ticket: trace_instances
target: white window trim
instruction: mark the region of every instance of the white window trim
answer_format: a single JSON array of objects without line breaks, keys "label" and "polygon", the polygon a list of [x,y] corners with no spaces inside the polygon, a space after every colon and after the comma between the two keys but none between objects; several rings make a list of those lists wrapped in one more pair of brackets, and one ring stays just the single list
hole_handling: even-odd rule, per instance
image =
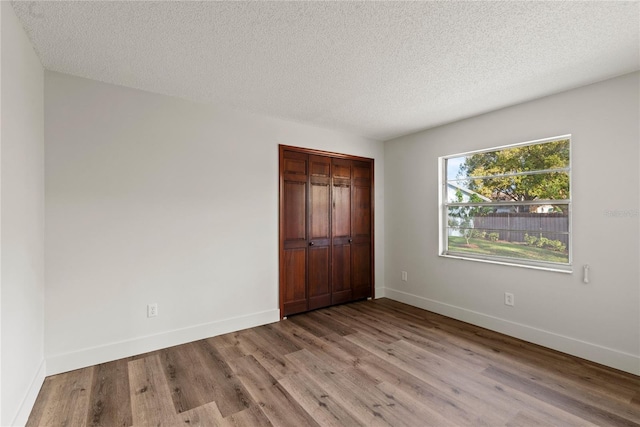
[{"label": "white window trim", "polygon": [[[526,268],[555,272],[566,273],[573,273],[573,256],[572,207],[573,191],[572,170],[572,134],[566,134],[553,137],[506,145],[442,156],[438,158],[439,190],[438,194],[439,214],[439,257],[494,264]],[[481,153],[550,142],[564,139],[569,139],[569,168],[565,168],[569,175],[569,185],[571,197],[560,201],[568,206],[568,263],[541,262],[522,259],[493,256],[471,255],[447,252],[448,235],[446,231],[447,217],[447,206],[454,206],[458,203],[449,203],[445,200],[447,183],[446,169],[445,164],[448,159]],[[546,201],[541,201],[522,202],[526,204],[538,204]],[[501,203],[501,205],[521,204],[517,203]],[[485,204],[488,206],[497,204],[497,202]]]}]

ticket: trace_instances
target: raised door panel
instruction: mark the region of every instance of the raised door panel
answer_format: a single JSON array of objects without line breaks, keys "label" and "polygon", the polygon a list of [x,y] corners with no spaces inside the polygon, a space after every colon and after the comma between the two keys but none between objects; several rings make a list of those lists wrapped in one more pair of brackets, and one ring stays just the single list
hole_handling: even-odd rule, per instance
[{"label": "raised door panel", "polygon": [[310,210],[311,214],[310,221],[310,239],[330,239],[330,188],[329,184],[319,183],[312,183],[310,193]]},{"label": "raised door panel", "polygon": [[371,204],[370,199],[371,195],[371,191],[370,187],[355,185],[353,191],[353,202],[354,206],[353,227],[353,233],[354,237],[369,237],[371,234]]},{"label": "raised door panel", "polygon": [[359,243],[351,245],[352,257],[352,285],[353,299],[359,299],[373,296],[372,295],[371,286],[371,247],[369,243]]},{"label": "raised door panel", "polygon": [[332,304],[337,304],[349,301],[352,299],[351,279],[351,245],[347,241],[347,244],[339,245],[333,245],[332,264]]},{"label": "raised door panel", "polygon": [[351,169],[352,163],[350,160],[342,159],[333,159],[332,166],[333,164],[333,170],[332,175],[334,180],[343,179],[349,181],[351,180]]},{"label": "raised door panel", "polygon": [[[333,159],[332,164],[332,195],[333,199],[332,212],[332,235],[333,239],[351,238],[352,190],[351,167],[351,161],[343,159]],[[338,244],[344,244],[341,240]]]},{"label": "raised door panel", "polygon": [[333,184],[333,237],[336,238],[344,237],[349,238],[351,235],[351,189],[350,185],[342,184]]},{"label": "raised door panel", "polygon": [[309,310],[331,305],[331,299],[329,275],[330,268],[329,261],[329,246],[323,247],[313,247],[308,249],[308,267],[309,265],[308,278]]},{"label": "raised door panel", "polygon": [[[309,240],[330,239],[331,227],[330,229],[331,213],[330,208],[331,198],[330,176],[331,164],[331,159],[326,157],[318,156],[309,156],[310,172],[309,182],[310,184],[310,197],[309,201],[310,213],[309,222],[310,226],[309,235]],[[319,242],[315,242],[317,247]]]},{"label": "raised door panel", "polygon": [[296,240],[306,240],[306,182],[288,181],[285,180],[284,185],[284,241],[289,242]]},{"label": "raised door panel", "polygon": [[307,311],[306,270],[306,247],[299,249],[290,249],[284,251],[284,268],[281,273],[283,282],[284,294],[284,315]]},{"label": "raised door panel", "polygon": [[300,156],[301,153],[290,151],[284,152],[283,166],[283,170],[284,174],[291,175],[299,175],[301,179],[306,181],[307,171],[307,155]]}]

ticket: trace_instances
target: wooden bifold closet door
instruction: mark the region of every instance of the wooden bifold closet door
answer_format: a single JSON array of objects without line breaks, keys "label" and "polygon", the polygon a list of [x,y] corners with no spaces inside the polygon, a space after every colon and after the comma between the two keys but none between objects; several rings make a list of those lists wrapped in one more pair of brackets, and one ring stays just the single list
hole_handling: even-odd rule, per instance
[{"label": "wooden bifold closet door", "polygon": [[280,159],[279,175],[280,179],[280,303],[281,317],[314,309],[374,296],[373,269],[373,160],[359,157],[280,145],[279,149]]}]

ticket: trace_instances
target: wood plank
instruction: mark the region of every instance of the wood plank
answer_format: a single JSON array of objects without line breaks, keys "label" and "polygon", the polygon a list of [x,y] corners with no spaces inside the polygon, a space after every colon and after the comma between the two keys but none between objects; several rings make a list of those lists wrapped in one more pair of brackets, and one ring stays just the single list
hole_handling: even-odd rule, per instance
[{"label": "wood plank", "polygon": [[[413,394],[403,391],[402,388],[398,387],[386,382],[382,382],[377,387],[387,396],[393,396],[393,399],[398,402],[402,402],[415,417],[422,421],[423,425],[442,426],[457,426],[462,425],[458,422],[455,422],[450,418],[443,416],[442,414],[425,404]],[[478,423],[468,424],[471,425],[479,425]]]},{"label": "wood plank", "polygon": [[306,313],[302,315],[289,316],[287,320],[288,321],[297,325],[318,337],[322,337],[333,334],[336,332],[330,327],[311,318],[310,315],[312,313]]},{"label": "wood plank", "polygon": [[514,417],[505,424],[505,427],[533,427],[538,426],[542,427],[550,425],[544,421],[525,411],[519,411]]},{"label": "wood plank", "polygon": [[640,426],[640,424],[607,411],[585,403],[580,400],[562,393],[557,392],[526,378],[505,371],[493,366],[491,366],[484,371],[484,375],[537,398],[538,399],[595,424],[600,425],[633,426]]},{"label": "wood plank", "polygon": [[225,418],[226,425],[237,427],[257,427],[255,426],[267,427],[273,425],[260,408],[257,405],[253,405],[248,408]]},{"label": "wood plank", "polygon": [[[464,401],[452,398],[450,394],[442,391],[440,387],[429,384],[399,368],[371,354],[370,356],[361,360],[360,368],[376,376],[378,381],[394,385],[402,393],[406,394],[408,399],[416,401],[427,407],[433,412],[442,416],[448,422],[442,422],[443,426],[448,424],[473,426],[482,424],[483,421],[478,419],[471,409],[465,406]],[[434,420],[434,425],[440,424]]]},{"label": "wood plank", "polygon": [[26,427],[29,427],[41,425],[41,421],[48,406],[50,399],[54,399],[57,395],[54,386],[56,376],[49,376],[51,377],[46,377],[36,399],[26,424]]},{"label": "wood plank", "polygon": [[[469,369],[464,365],[457,365],[453,362],[447,370],[446,379],[456,387],[454,391],[466,390],[474,396],[481,396],[491,404],[484,404],[485,408],[492,407],[501,414],[511,414],[518,408],[527,408],[534,407],[536,414],[553,417],[564,424],[581,423],[585,424],[583,420],[574,419],[571,413],[560,411],[552,405],[544,404],[531,398],[525,393],[519,393],[502,382],[494,381],[485,381],[481,379],[475,369]],[[430,353],[408,342],[402,340],[394,345],[394,351],[403,354],[405,358],[412,358],[418,361],[418,365],[426,369],[431,368],[436,364],[441,367],[442,358],[433,358]],[[484,415],[489,418],[489,413]]]},{"label": "wood plank", "polygon": [[183,346],[168,348],[159,355],[167,382],[169,387],[176,412],[181,413],[200,406],[206,403],[213,401],[213,388],[207,377],[209,373],[203,365],[198,354],[196,354],[193,344],[188,344]]},{"label": "wood plank", "polygon": [[394,342],[401,338],[399,331],[388,327],[389,325],[383,321],[372,316],[367,317],[361,316],[358,311],[349,309],[346,305],[332,308],[326,310],[326,313],[335,313],[341,317],[343,323],[350,327],[354,334],[356,332],[366,333],[371,336],[375,336],[378,341],[389,343]]},{"label": "wood plank", "polygon": [[319,426],[313,419],[260,363],[252,356],[245,357],[232,361],[232,368],[249,392],[251,396],[274,426]]},{"label": "wood plank", "polygon": [[259,347],[250,339],[249,335],[253,333],[250,329],[231,333],[211,338],[205,340],[212,346],[216,348],[219,352],[226,360],[238,358],[253,354]]},{"label": "wood plank", "polygon": [[264,332],[260,333],[252,330],[246,334],[256,346],[251,355],[275,378],[278,379],[297,372],[295,368],[289,362],[284,356],[283,352],[286,352],[287,350],[277,346],[270,346],[271,342]]},{"label": "wood plank", "polygon": [[322,426],[356,426],[360,424],[357,420],[350,415],[330,393],[321,388],[313,379],[303,374],[295,374],[278,381],[286,391],[296,399],[305,410]]},{"label": "wood plank", "polygon": [[130,394],[130,390],[127,360],[122,359],[116,361],[97,365],[94,370],[93,379],[90,396],[89,409],[87,416],[86,423],[89,426],[129,426],[133,424]]},{"label": "wood plank", "polygon": [[253,333],[269,343],[269,347],[272,351],[272,353],[284,356],[285,355],[297,351],[301,349],[288,335],[283,333],[276,328],[272,327],[272,325],[265,325],[252,329]]},{"label": "wood plank", "polygon": [[192,427],[241,427],[272,426],[271,422],[258,407],[257,405],[253,405],[238,412],[232,414],[227,417],[223,417],[215,402],[211,402],[202,406],[187,411],[180,414],[183,424]]},{"label": "wood plank", "polygon": [[[329,336],[332,341],[327,340],[328,337],[318,338],[297,326],[287,322],[283,322],[277,327],[281,328],[299,342],[300,347],[304,347],[326,363],[332,365],[335,369],[348,376],[353,381],[365,387],[378,385],[379,381],[359,369],[359,357],[364,356],[364,352],[356,351],[346,351],[344,347],[360,349],[356,346],[349,346],[351,343],[342,339],[338,334],[333,337]],[[335,345],[336,340],[341,341],[341,345]]]},{"label": "wood plank", "polygon": [[133,425],[174,426],[182,423],[176,413],[168,383],[167,383],[159,356],[155,355],[129,362],[129,376]]},{"label": "wood plank", "polygon": [[218,408],[215,402],[211,402],[204,405],[196,407],[187,411],[181,413],[179,416],[183,424],[185,424],[191,427],[207,427],[226,426],[227,423]]},{"label": "wood plank", "polygon": [[340,375],[331,366],[326,364],[306,349],[286,356],[297,364],[299,369],[306,374],[313,377],[319,385],[339,401],[348,412],[361,423],[365,425],[388,425],[395,426],[408,425],[418,425],[422,422],[418,420],[404,402],[397,402],[394,396],[386,393],[376,388],[363,388],[349,380],[346,375]]},{"label": "wood plank", "polygon": [[94,368],[90,367],[50,377],[51,383],[49,386],[50,396],[40,418],[37,425],[46,426],[58,425],[61,426],[76,426],[85,424],[89,407],[89,397],[92,383]]},{"label": "wood plank", "polygon": [[479,418],[475,419],[478,424],[485,425],[501,425],[507,420],[513,408],[505,407],[498,411],[490,409],[494,402],[488,399],[483,399],[481,396],[467,390],[463,385],[464,380],[460,379],[459,369],[464,369],[464,367],[453,367],[443,360],[432,359],[430,363],[425,363],[417,357],[391,345],[385,346],[371,338],[360,334],[356,334],[346,337],[346,339],[362,346],[375,355],[425,382],[445,395],[455,405],[470,414],[478,414]]},{"label": "wood plank", "polygon": [[206,385],[207,395],[207,399],[211,399],[215,401],[221,413],[224,417],[243,410],[249,407],[253,402],[246,388],[235,375],[232,369],[213,345],[208,341],[202,340],[194,343],[200,352],[201,359],[203,364],[206,368],[206,372],[201,379],[201,383]]},{"label": "wood plank", "polygon": [[367,312],[355,307],[345,307],[345,310],[349,310],[353,312],[353,317],[363,323],[369,323],[373,322],[387,334],[396,337],[395,341],[402,340],[416,342],[423,346],[440,354],[446,354],[446,358],[457,357],[468,359],[469,351],[447,353],[450,346],[443,344],[446,342],[446,338],[437,333],[431,324],[427,325],[417,322],[413,322],[388,316],[383,311],[378,314],[374,311]]},{"label": "wood plank", "polygon": [[331,332],[342,336],[349,335],[357,332],[351,328],[344,323],[344,318],[335,315],[331,312],[327,310],[317,310],[306,314],[311,319],[329,328]]}]

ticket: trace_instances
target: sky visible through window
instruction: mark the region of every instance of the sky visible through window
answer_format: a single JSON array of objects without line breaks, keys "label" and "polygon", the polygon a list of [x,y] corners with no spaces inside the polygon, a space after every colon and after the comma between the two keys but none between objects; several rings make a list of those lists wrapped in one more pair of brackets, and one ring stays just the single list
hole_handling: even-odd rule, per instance
[{"label": "sky visible through window", "polygon": [[458,178],[460,173],[460,168],[465,161],[465,157],[456,157],[448,159],[447,164],[447,180],[454,180]]}]

